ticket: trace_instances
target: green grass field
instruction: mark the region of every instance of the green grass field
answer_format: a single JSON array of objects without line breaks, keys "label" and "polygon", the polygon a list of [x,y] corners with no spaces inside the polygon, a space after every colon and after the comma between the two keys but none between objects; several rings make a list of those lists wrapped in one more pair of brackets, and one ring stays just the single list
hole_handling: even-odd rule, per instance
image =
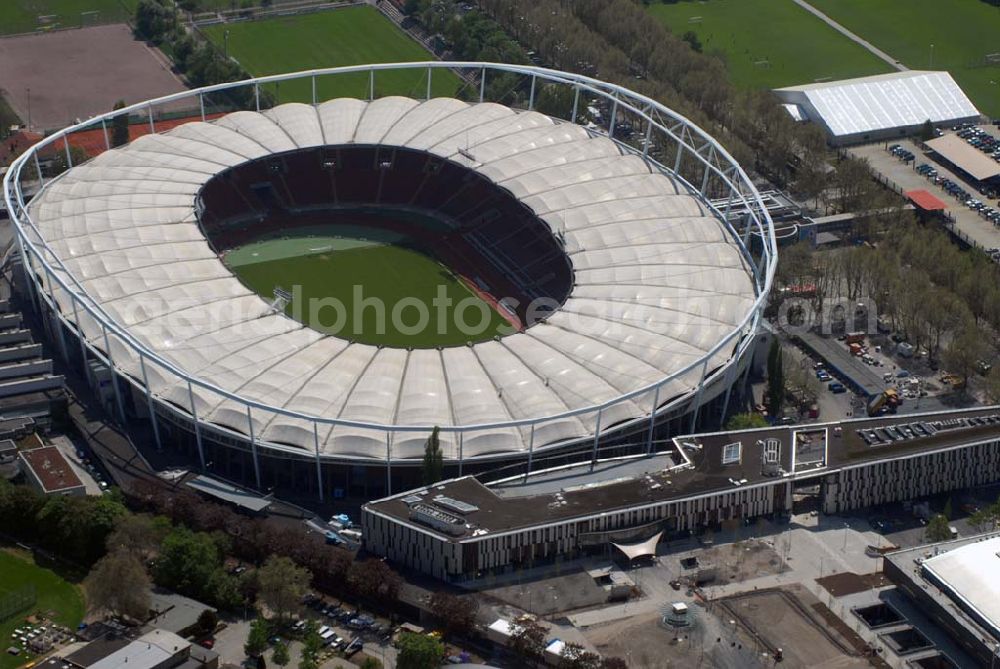
[{"label": "green grass field", "polygon": [[[252,75],[259,76],[318,68],[386,62],[432,61],[434,57],[371,6],[360,6],[291,17],[213,26],[204,29],[205,34],[223,49],[225,41],[224,32],[229,31],[228,50]],[[376,96],[394,94],[421,98],[426,94],[426,72],[421,70],[376,73]],[[319,101],[341,96],[368,98],[368,73],[330,77],[320,77],[317,81],[317,94]],[[311,82],[307,79],[267,87],[279,102],[311,102]],[[432,89],[436,96],[454,96],[461,81],[450,71],[436,70],[432,76]]]},{"label": "green grass field", "polygon": [[[84,602],[78,587],[66,581],[53,571],[37,566],[24,554],[0,550],[0,595],[4,594],[29,583],[35,585],[37,600],[34,606],[6,620],[0,621],[0,637],[3,641],[5,650],[10,643],[13,630],[21,626],[28,614],[39,613],[73,629],[81,622],[84,614]],[[12,669],[30,661],[33,657],[22,652],[19,656],[13,656],[4,652],[0,657],[0,669]]]},{"label": "green grass field", "polygon": [[[434,259],[409,248],[388,243],[384,235],[379,241],[328,234],[258,241],[228,252],[225,258],[226,265],[252,290],[270,300],[278,286],[294,295],[285,312],[316,330],[358,342],[395,347],[425,348],[462,345],[470,341],[480,341],[511,332],[508,322]],[[438,311],[431,305],[440,287],[454,306],[467,299],[467,306],[461,318],[470,325],[482,325],[465,332],[458,327],[454,309],[444,309],[444,326],[439,326]],[[374,297],[384,305],[381,314],[373,306],[356,311],[360,306],[359,298],[367,303]],[[419,328],[420,318],[417,306],[404,306],[409,302],[426,305],[427,323]],[[344,306],[342,311],[328,305],[331,299]]]},{"label": "green grass field", "polygon": [[[82,23],[86,25],[111,23],[125,21],[131,14],[121,0],[0,0],[0,35],[33,32],[44,27],[79,27]],[[39,16],[55,16],[47,21],[39,21]],[[97,15],[82,15],[82,12],[98,11]]]},{"label": "green grass field", "polygon": [[754,88],[772,88],[813,82],[818,79],[836,79],[869,75],[891,71],[888,65],[789,0],[708,0],[704,2],[685,1],[674,4],[653,4],[648,10],[679,36],[690,30],[697,34],[705,52],[719,51],[724,52],[732,82],[737,85]]},{"label": "green grass field", "polygon": [[[866,39],[913,69],[948,70],[981,111],[995,117],[1000,117],[1000,62],[988,66],[984,58],[989,54],[1000,54],[1000,9],[980,0],[951,0],[944,2],[933,0],[812,0],[812,4],[852,31]],[[934,44],[932,61],[930,44]]]}]

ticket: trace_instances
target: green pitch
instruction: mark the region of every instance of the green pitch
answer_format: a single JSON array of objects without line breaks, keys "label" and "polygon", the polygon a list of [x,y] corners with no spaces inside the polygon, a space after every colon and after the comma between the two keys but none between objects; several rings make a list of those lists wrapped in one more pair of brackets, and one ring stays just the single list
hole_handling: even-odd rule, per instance
[{"label": "green pitch", "polygon": [[[406,239],[379,234],[379,239],[365,238],[339,226],[309,235],[258,241],[228,252],[224,262],[243,283],[269,301],[273,299],[276,286],[293,295],[285,310],[289,316],[321,332],[357,342],[401,348],[426,348],[463,345],[471,341],[482,341],[513,332],[505,319],[435,259],[403,245]],[[436,307],[433,301],[442,295],[451,306]]]},{"label": "green pitch", "polygon": [[[40,612],[45,613],[52,612],[55,621],[74,629],[81,622],[84,612],[84,601],[78,588],[65,580],[53,571],[38,566],[28,558],[4,550],[0,550],[0,595],[19,589],[28,584],[34,585],[37,598],[36,603],[28,609],[6,620],[0,621],[0,636],[4,641],[4,648],[12,644],[11,635],[15,628],[21,627],[27,615]],[[13,656],[6,653],[0,654],[0,669],[12,669],[33,660],[34,656],[23,651],[19,656]]]},{"label": "green pitch", "polygon": [[[76,27],[125,21],[131,15],[120,0],[0,0],[0,35],[26,33],[56,28]],[[47,17],[40,21],[39,17]]]},{"label": "green pitch", "polygon": [[[203,32],[221,48],[225,49],[225,34],[228,30],[228,51],[251,75],[260,76],[318,68],[389,62],[429,61],[435,57],[371,6],[360,6],[289,17],[206,27]],[[375,72],[376,96],[399,95],[421,98],[425,96],[427,87],[426,70]],[[365,98],[369,97],[369,75],[362,73],[317,78],[317,96],[320,101],[342,96]],[[311,102],[311,80],[304,79],[266,86],[279,102]],[[461,82],[452,72],[438,69],[432,74],[432,91],[435,96],[453,96]]]},{"label": "green pitch", "polygon": [[[948,70],[980,111],[995,117],[1000,116],[1000,9],[981,0],[950,0],[943,2],[936,0],[812,0],[813,5],[849,29],[877,46],[912,69]],[[991,54],[997,54],[995,63],[989,63],[986,57]]]},{"label": "green pitch", "polygon": [[838,79],[870,75],[891,71],[890,66],[789,0],[707,0],[703,2],[680,2],[673,4],[653,4],[648,10],[678,37],[691,30],[698,35],[704,53],[720,52],[724,55],[733,84],[752,88],[772,88],[808,83],[821,79]]}]

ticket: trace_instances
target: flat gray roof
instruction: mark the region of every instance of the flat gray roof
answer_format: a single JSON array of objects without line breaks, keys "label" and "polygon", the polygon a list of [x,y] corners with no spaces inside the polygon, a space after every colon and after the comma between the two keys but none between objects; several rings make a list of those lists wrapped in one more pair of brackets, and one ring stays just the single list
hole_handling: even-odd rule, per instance
[{"label": "flat gray roof", "polygon": [[[929,452],[1000,437],[1000,407],[900,415],[825,423],[683,436],[672,439],[671,446],[655,456],[600,462],[591,472],[590,463],[485,485],[470,475],[368,503],[364,508],[455,542],[644,505],[736,490],[742,487],[781,481],[791,476],[801,478],[873,462]],[[443,506],[440,511],[463,520],[468,525],[462,535],[451,537],[410,519],[410,505],[419,502],[437,510],[436,498],[447,497],[475,507],[464,514]],[[930,434],[915,435],[892,442],[866,444],[860,432],[916,423],[931,426]]]},{"label": "flat gray roof", "polygon": [[220,500],[254,512],[259,512],[268,508],[272,502],[255,493],[209,476],[199,475],[185,484],[192,489],[199,492],[216,498]]}]

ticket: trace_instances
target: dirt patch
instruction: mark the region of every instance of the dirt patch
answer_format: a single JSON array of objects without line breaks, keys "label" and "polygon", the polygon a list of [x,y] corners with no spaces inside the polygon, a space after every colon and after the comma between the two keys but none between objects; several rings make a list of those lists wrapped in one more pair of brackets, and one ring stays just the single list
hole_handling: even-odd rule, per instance
[{"label": "dirt patch", "polygon": [[811,666],[862,667],[871,666],[863,654],[864,643],[841,622],[805,588],[796,585],[783,589],[760,590],[723,599],[717,603],[735,620],[744,625],[771,651],[781,647],[787,666],[806,667]]},{"label": "dirt patch", "polygon": [[711,547],[700,551],[697,556],[698,568],[683,576],[691,577],[699,569],[715,569],[715,582],[722,583],[729,581],[743,581],[764,576],[778,574],[788,570],[787,566],[776,551],[768,542],[760,540],[748,540]]},{"label": "dirt patch", "polygon": [[869,574],[839,573],[817,579],[818,584],[836,597],[840,597],[875,588],[885,587],[892,584],[882,573],[874,572]]},{"label": "dirt patch", "polygon": [[[171,71],[162,56],[134,38],[126,24],[114,24],[82,29],[0,39],[0,78],[4,96],[23,121],[27,124],[29,101],[32,128],[37,131],[55,129],[111,109],[120,98],[130,104],[184,90],[185,86]],[[197,106],[197,100],[174,106]]]}]

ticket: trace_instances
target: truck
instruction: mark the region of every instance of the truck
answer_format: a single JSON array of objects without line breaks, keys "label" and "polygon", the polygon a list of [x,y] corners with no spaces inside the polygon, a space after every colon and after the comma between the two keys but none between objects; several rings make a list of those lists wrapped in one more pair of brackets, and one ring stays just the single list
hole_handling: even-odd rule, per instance
[{"label": "truck", "polygon": [[861,343],[855,342],[851,342],[849,346],[850,353],[854,356],[859,356],[862,354],[863,350]]},{"label": "truck", "polygon": [[882,413],[883,408],[888,408],[889,412],[894,412],[896,408],[900,405],[900,397],[897,388],[888,388],[883,392],[874,394],[870,397],[867,407],[867,413],[869,417],[875,417]]},{"label": "truck", "polygon": [[848,345],[855,344],[862,344],[865,340],[865,334],[862,332],[854,332],[852,333],[847,333],[845,340]]}]

